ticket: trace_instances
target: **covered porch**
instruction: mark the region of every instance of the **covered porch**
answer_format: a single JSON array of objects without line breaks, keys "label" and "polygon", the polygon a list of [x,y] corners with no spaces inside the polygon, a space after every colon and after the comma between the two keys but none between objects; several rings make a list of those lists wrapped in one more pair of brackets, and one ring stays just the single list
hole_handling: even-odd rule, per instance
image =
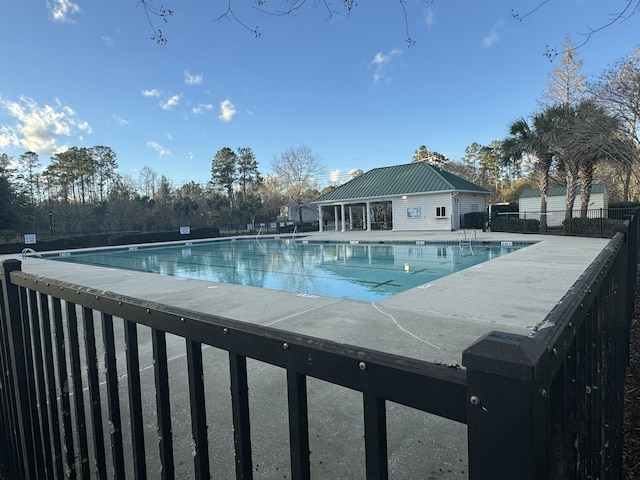
[{"label": "covered porch", "polygon": [[383,201],[366,201],[355,203],[340,202],[325,204],[318,204],[319,231],[331,230],[338,231],[363,230],[367,231],[378,230],[393,230],[393,209],[391,200]]}]

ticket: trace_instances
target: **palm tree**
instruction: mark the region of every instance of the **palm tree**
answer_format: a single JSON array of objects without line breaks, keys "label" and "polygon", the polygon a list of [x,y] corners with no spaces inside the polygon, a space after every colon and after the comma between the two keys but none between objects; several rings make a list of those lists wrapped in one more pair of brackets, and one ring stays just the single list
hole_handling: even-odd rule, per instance
[{"label": "palm tree", "polygon": [[569,158],[576,163],[582,189],[581,196],[581,217],[586,217],[593,183],[596,164],[601,161],[610,161],[629,166],[637,157],[633,143],[623,132],[622,125],[619,119],[609,114],[606,109],[592,100],[588,99],[581,102],[574,107],[564,109],[563,116],[558,126],[557,145],[562,152],[565,163]]},{"label": "palm tree", "polygon": [[540,227],[541,233],[546,233],[547,225],[546,215],[551,165],[557,153],[555,149],[556,123],[561,111],[557,107],[550,107],[533,116],[530,124],[524,117],[512,122],[509,128],[509,137],[503,141],[503,159],[514,162],[520,162],[525,154],[532,155],[535,159],[534,169],[541,194],[540,219]]}]

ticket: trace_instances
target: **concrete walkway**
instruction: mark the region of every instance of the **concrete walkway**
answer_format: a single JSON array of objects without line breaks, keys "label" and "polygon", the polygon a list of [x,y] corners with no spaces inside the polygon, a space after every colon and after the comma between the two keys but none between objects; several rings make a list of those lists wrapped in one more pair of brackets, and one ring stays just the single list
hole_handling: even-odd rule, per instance
[{"label": "concrete walkway", "polygon": [[[364,302],[326,297],[312,298],[291,293],[98,267],[77,265],[34,258],[23,259],[23,270],[37,275],[267,326],[439,363],[461,365],[461,352],[484,334],[494,330],[526,334],[547,315],[607,244],[607,239],[488,233],[477,231],[477,241],[520,241],[536,243],[509,254],[377,302]],[[466,426],[396,405],[388,405],[389,455],[391,478],[405,479],[466,478]],[[362,401],[357,393],[309,379],[309,396],[312,443],[312,473],[315,478],[363,478]],[[289,478],[286,421],[286,389],[282,371],[254,362],[250,376],[255,478]],[[299,234],[309,241],[458,241],[459,232],[436,232],[350,231]],[[208,416],[214,426],[211,436],[220,435],[217,441],[232,444],[229,414],[216,411],[213,404],[229,402],[224,395],[213,403]],[[191,476],[188,414],[176,418],[173,425],[175,438],[186,438],[184,457],[178,468],[179,478]],[[216,464],[217,478],[233,478],[232,448],[227,448],[226,453],[212,453],[212,464]],[[184,372],[184,341],[176,339],[169,344],[169,355],[177,371]],[[176,373],[171,393],[188,406],[186,378]],[[228,392],[228,380],[211,378],[207,385],[212,392]],[[206,360],[213,366],[225,361],[215,349],[208,349]],[[145,381],[153,385],[153,371],[149,367]],[[150,450],[155,443],[151,432]],[[155,410],[151,402],[148,411]]]}]

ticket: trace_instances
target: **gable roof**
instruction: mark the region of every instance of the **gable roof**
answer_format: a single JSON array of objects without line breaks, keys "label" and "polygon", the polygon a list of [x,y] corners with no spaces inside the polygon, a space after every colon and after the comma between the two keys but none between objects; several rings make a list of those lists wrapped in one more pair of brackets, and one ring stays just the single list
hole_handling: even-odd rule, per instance
[{"label": "gable roof", "polygon": [[[562,197],[566,196],[566,186],[555,186],[553,187],[549,187],[548,193],[548,197],[556,196],[560,196]],[[531,188],[523,191],[521,195],[520,194],[520,199],[527,198],[540,198],[541,194],[540,189],[535,188]],[[605,186],[602,184],[592,184],[591,194],[596,194],[605,193]],[[576,195],[580,195],[581,191],[581,186],[577,184],[576,191]]]},{"label": "gable roof", "polygon": [[312,203],[372,198],[443,191],[468,191],[488,194],[490,191],[451,173],[431,165],[426,162],[416,162],[407,164],[373,169],[359,176],[321,196]]}]

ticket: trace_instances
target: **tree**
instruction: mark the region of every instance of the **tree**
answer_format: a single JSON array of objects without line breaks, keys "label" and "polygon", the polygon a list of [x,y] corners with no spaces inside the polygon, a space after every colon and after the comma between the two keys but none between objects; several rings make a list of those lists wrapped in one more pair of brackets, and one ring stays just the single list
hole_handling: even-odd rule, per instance
[{"label": "tree", "polygon": [[443,170],[453,174],[471,182],[477,183],[477,172],[468,164],[464,162],[460,161],[450,161],[443,166]]},{"label": "tree", "polygon": [[197,202],[189,196],[182,196],[177,198],[174,204],[174,209],[178,212],[182,213],[186,218],[188,222],[189,216],[191,212],[198,210],[199,206]]},{"label": "tree", "polygon": [[11,230],[17,227],[18,223],[17,208],[17,197],[11,185],[6,177],[0,174],[0,230]]},{"label": "tree", "polygon": [[412,163],[424,161],[432,165],[441,167],[449,161],[444,155],[434,151],[429,151],[425,145],[421,146],[416,150],[413,158]]},{"label": "tree", "polygon": [[174,190],[173,186],[169,180],[166,176],[162,175],[160,179],[160,183],[155,198],[160,205],[166,205],[172,200],[173,196]]},{"label": "tree", "polygon": [[111,190],[110,188],[108,202],[115,202],[119,200],[134,200],[137,196],[135,185],[135,183],[129,175],[118,176],[114,179]]},{"label": "tree", "polygon": [[18,225],[17,206],[17,196],[9,179],[11,170],[10,165],[13,160],[4,153],[0,155],[0,230],[8,230],[13,229]]},{"label": "tree", "polygon": [[[488,146],[484,146],[474,142],[465,149],[465,153],[461,163],[466,168],[457,167],[457,171],[461,172],[460,176],[470,181],[478,184],[492,191],[494,201],[500,196],[501,164],[501,153],[502,143],[498,141],[494,141]],[[447,165],[445,169],[450,170]]]},{"label": "tree", "polygon": [[[584,99],[587,85],[586,77],[581,73],[583,63],[578,57],[571,39],[567,36],[564,41],[563,48],[564,53],[556,64],[549,78],[548,87],[543,94],[542,105],[547,108],[554,109],[558,115],[557,119],[559,123],[564,123],[566,127],[570,128],[570,124],[574,122],[575,107]],[[564,171],[566,188],[565,205],[565,219],[571,219],[573,212],[573,206],[577,191],[580,160],[571,149],[560,149],[558,158]],[[561,139],[566,134],[560,134],[557,139]]]},{"label": "tree", "polygon": [[240,210],[246,213],[249,217],[249,223],[253,226],[255,223],[255,218],[258,213],[262,210],[262,202],[261,198],[257,195],[253,194],[248,194],[245,200],[240,203]]},{"label": "tree", "polygon": [[58,192],[58,197],[65,201],[71,200],[80,202],[85,205],[88,194],[92,192],[93,181],[96,168],[96,162],[91,151],[86,148],[71,147],[64,152],[56,153],[51,159],[50,164],[45,171],[50,187],[56,187]]},{"label": "tree", "polygon": [[586,218],[596,163],[600,161],[609,161],[629,165],[637,158],[637,148],[629,136],[624,134],[620,120],[607,112],[604,107],[591,100],[584,100],[574,108],[564,108],[564,115],[558,123],[556,144],[566,164],[568,157],[575,161],[574,169],[579,173],[582,192],[581,216]]},{"label": "tree", "polygon": [[262,208],[264,213],[266,214],[268,218],[274,218],[279,214],[280,208],[285,201],[282,191],[283,191],[281,183],[275,175],[269,174],[264,179],[259,188],[259,194],[262,200]]},{"label": "tree", "polygon": [[156,189],[158,181],[158,174],[154,171],[148,166],[144,166],[140,171],[139,175],[139,179],[140,183],[141,193],[144,197],[151,198],[155,198]]},{"label": "tree", "polygon": [[262,180],[260,173],[258,170],[258,164],[251,148],[237,148],[237,166],[238,180],[242,196],[242,201],[246,203],[248,194],[254,190],[259,185]]},{"label": "tree", "polygon": [[39,159],[37,153],[29,151],[21,155],[18,162],[19,166],[17,178],[28,201],[29,206],[32,210],[36,203],[36,194],[39,190],[39,175],[37,170],[40,166]]},{"label": "tree", "polygon": [[560,59],[556,64],[549,78],[547,89],[542,95],[542,102],[543,107],[549,107],[557,105],[575,105],[584,99],[587,88],[587,78],[581,73],[583,62],[579,58],[571,39],[567,36],[564,41],[563,47],[564,51]]},{"label": "tree", "polygon": [[96,146],[91,149],[91,152],[94,160],[95,170],[95,183],[98,188],[97,196],[100,202],[104,201],[108,195],[109,190],[117,175],[118,166],[115,152],[110,147],[102,146]]},{"label": "tree", "polygon": [[[590,85],[589,89],[595,100],[613,114],[623,120],[623,132],[636,147],[640,150],[640,45],[626,58],[617,62],[602,73],[596,81]],[[626,165],[623,181],[623,201],[628,201],[633,168],[640,159],[636,156],[633,162]]]},{"label": "tree", "polygon": [[503,201],[511,203],[517,203],[524,190],[532,188],[532,183],[527,179],[523,178],[519,178],[514,181],[512,186],[504,190],[502,197]]},{"label": "tree", "polygon": [[510,136],[504,140],[502,145],[503,159],[510,161],[520,162],[525,154],[532,154],[535,158],[534,171],[541,194],[541,212],[540,225],[541,233],[546,233],[547,223],[546,218],[550,172],[551,167],[556,154],[554,150],[556,130],[555,123],[558,113],[554,108],[548,108],[541,112],[536,114],[532,117],[531,124],[524,118],[519,119],[511,123],[509,130]]},{"label": "tree", "polygon": [[226,192],[228,199],[233,210],[235,204],[234,199],[234,190],[237,180],[237,171],[238,157],[235,152],[228,147],[224,147],[216,153],[212,161],[212,167],[211,171],[212,175],[211,180],[212,185]]},{"label": "tree", "polygon": [[309,190],[316,189],[316,177],[324,173],[324,169],[318,157],[306,146],[301,146],[296,149],[291,148],[282,154],[279,159],[274,159],[271,166],[281,185],[285,197],[292,201],[297,203],[299,216],[299,222],[302,223],[302,208],[304,197],[304,193]]}]

